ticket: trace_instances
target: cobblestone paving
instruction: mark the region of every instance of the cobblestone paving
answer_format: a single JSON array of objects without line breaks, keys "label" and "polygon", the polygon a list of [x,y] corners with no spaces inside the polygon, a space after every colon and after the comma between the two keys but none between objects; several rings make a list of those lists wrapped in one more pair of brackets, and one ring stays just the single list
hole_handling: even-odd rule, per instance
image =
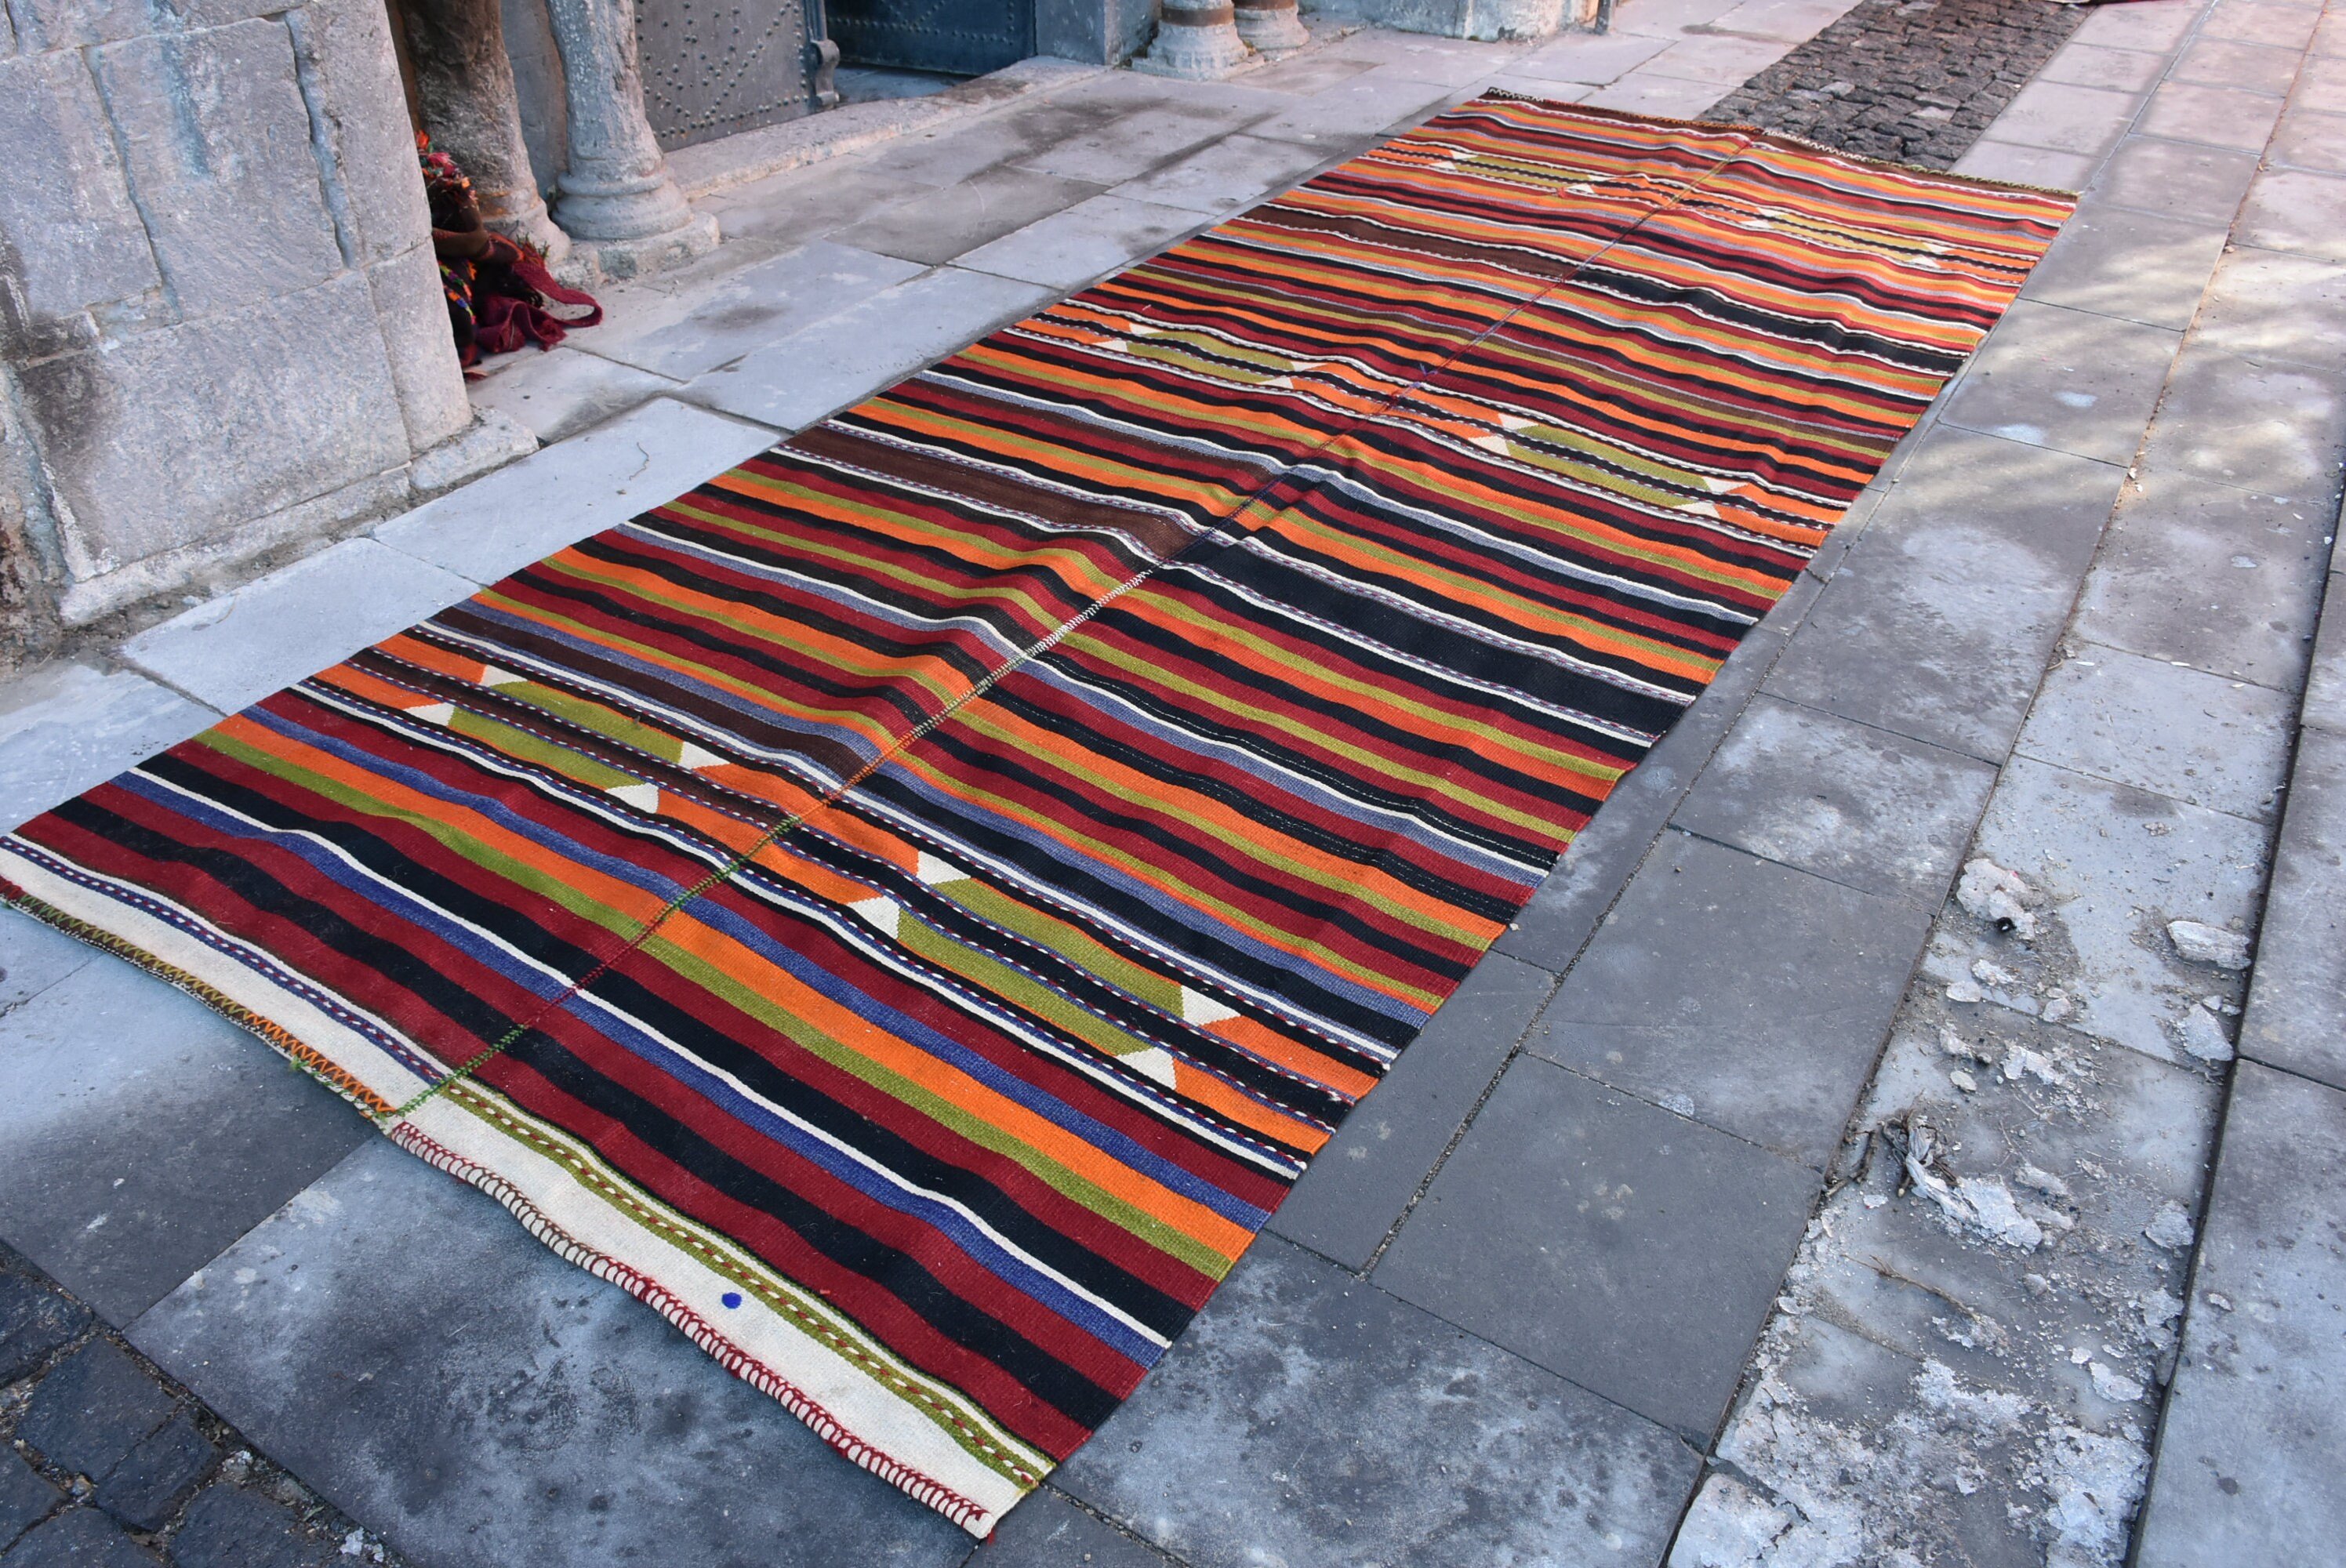
[{"label": "cobblestone paving", "polygon": [[344,1563],[398,1565],[394,1555],[282,1471],[255,1454],[232,1429],[172,1383],[20,1256],[0,1244],[0,1568],[41,1568],[67,1563],[99,1568],[320,1568]]},{"label": "cobblestone paving", "polygon": [[1710,121],[1757,124],[1860,155],[1943,168],[1953,165],[2086,19],[2089,7],[2036,0],[1863,0],[1854,9],[1711,107],[1703,117]]}]

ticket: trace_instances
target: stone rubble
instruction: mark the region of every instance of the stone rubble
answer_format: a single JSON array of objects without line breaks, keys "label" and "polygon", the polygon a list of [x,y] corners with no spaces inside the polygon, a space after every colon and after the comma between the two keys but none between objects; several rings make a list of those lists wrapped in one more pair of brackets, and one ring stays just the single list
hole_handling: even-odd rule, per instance
[{"label": "stone rubble", "polygon": [[[2098,973],[2080,956],[2067,895],[2049,893],[2038,868],[1974,854],[1935,929],[1929,954],[1755,1356],[1743,1394],[1674,1548],[1670,1568],[1915,1568],[1944,1561],[2041,1563],[2051,1568],[2119,1568],[2147,1481],[2159,1393],[2172,1375],[2196,1212],[2219,1102],[2208,1064],[2230,1055],[2221,1019],[2233,1002],[2174,986],[2169,1017],[2181,1046],[2171,1061],[2099,1034],[2071,997],[2106,998],[2133,977]],[[2157,921],[2166,973],[2233,953],[2223,926]]]}]

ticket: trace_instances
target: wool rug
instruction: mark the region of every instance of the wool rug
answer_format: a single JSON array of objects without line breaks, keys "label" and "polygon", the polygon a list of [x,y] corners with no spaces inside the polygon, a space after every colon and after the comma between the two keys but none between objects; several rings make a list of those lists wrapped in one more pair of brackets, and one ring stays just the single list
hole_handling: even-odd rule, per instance
[{"label": "wool rug", "polygon": [[143,963],[247,1026],[354,1102],[403,1146],[494,1195],[560,1253],[637,1295],[862,1463],[980,1535],[1105,1420],[1197,1312],[1319,1149],[1495,939],[1610,790],[1696,697],[2007,304],[2069,209],[2068,198],[1859,161],[1746,128],[1667,122],[1491,94],[1014,325],[671,502],[552,555],[23,826],[0,849],[10,902]]}]

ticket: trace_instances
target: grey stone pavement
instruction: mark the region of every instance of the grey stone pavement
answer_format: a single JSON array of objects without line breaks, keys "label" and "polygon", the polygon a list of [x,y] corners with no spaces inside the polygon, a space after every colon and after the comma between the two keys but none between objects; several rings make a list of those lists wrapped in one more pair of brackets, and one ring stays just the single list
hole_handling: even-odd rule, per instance
[{"label": "grey stone pavement", "polygon": [[[1140,1393],[984,1546],[849,1464],[624,1294],[556,1258],[485,1197],[407,1157],[249,1036],[128,967],[13,916],[0,923],[0,1237],[94,1314],[58,1338],[64,1297],[0,1299],[0,1424],[34,1477],[0,1479],[0,1563],[155,1563],[107,1501],[199,1471],[178,1423],[307,1485],[310,1512],[415,1564],[1481,1564],[2250,1563],[2332,1560],[2346,1489],[2346,609],[2324,618],[2346,418],[2346,19],[2285,0],[2147,0],[2096,9],[1956,167],[2087,192],[2077,216],[1989,342],[1681,727],[1619,790],[1511,931],[1343,1132]],[[558,545],[658,501],[1004,321],[1492,83],[1668,115],[1696,115],[1849,9],[1833,0],[1624,0],[1613,33],[1527,47],[1355,31],[1221,85],[1054,70],[1006,100],[709,198],[729,239],[694,269],[612,291],[610,324],[502,366],[476,392],[548,443],[515,465],[138,634],[106,658],[39,671],[0,694],[0,820],[18,820]],[[189,1563],[241,1490],[221,1480],[142,1540]],[[245,1561],[297,1563],[326,1538],[306,1524]]]}]

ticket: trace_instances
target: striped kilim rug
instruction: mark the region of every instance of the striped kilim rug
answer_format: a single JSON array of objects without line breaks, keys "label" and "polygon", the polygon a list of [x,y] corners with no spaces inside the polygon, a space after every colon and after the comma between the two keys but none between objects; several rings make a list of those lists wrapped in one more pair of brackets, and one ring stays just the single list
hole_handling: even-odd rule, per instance
[{"label": "striped kilim rug", "polygon": [[663,506],[558,553],[26,824],[0,856],[15,905],[134,958],[255,1031],[362,1107],[401,1145],[495,1195],[556,1250],[642,1298],[856,1460],[980,1534],[1107,1418],[1208,1298],[1315,1153],[1495,939],[1597,806],[1697,696],[2004,307],[2067,211],[2067,198],[1860,162],[1744,129],[1665,122],[1487,96],[1015,325]]}]

